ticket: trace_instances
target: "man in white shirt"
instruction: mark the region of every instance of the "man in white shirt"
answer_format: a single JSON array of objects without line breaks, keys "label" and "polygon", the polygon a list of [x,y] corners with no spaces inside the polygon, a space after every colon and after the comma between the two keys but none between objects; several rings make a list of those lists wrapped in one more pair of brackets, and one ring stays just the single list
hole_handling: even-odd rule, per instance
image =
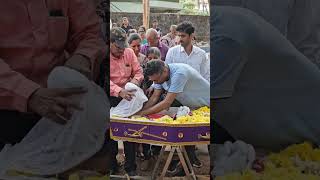
[{"label": "man in white shirt", "polygon": [[209,60],[206,56],[206,55],[205,51],[196,46],[192,45],[192,40],[194,37],[194,33],[195,29],[192,24],[191,22],[186,21],[181,23],[177,26],[176,32],[177,30],[180,41],[180,45],[170,48],[167,54],[165,62],[168,64],[173,63],[182,63],[187,64],[194,68],[195,69],[201,74],[203,78],[210,82],[210,64]]}]

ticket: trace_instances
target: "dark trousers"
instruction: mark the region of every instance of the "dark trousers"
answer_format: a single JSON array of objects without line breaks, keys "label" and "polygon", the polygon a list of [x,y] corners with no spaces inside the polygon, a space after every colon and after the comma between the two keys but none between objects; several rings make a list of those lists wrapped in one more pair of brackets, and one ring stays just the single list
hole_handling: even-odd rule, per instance
[{"label": "dark trousers", "polygon": [[40,116],[32,114],[26,113],[22,113],[17,111],[7,110],[0,110],[0,119],[1,123],[0,130],[0,149],[2,149],[5,144],[14,144],[20,142],[34,126],[41,118]]},{"label": "dark trousers", "polygon": [[[136,170],[137,165],[136,164],[136,143],[132,142],[124,142],[124,152],[126,157],[126,161],[124,165],[125,166],[125,170],[128,172]],[[111,168],[115,170],[117,167],[117,163],[116,156],[118,153],[118,145],[117,141],[110,139],[111,151],[111,158],[112,156],[111,164]],[[110,106],[113,107],[117,106],[120,102],[123,99],[119,97],[110,97]]]},{"label": "dark trousers", "polygon": [[[145,160],[149,160],[151,157],[151,152],[152,154],[153,155],[158,155],[160,154],[161,146],[152,146],[148,144],[143,144],[143,152],[145,159]],[[185,148],[191,163],[194,163],[197,159],[197,157],[195,153],[195,146],[185,146]]]},{"label": "dark trousers", "polygon": [[152,146],[149,144],[142,144],[143,148],[143,152],[145,160],[149,160],[151,157],[151,155],[158,155],[160,154],[161,146],[152,145]]},{"label": "dark trousers", "polygon": [[212,141],[209,143],[214,144],[223,144],[227,141],[229,141],[234,142],[235,140],[229,133],[226,129],[221,126],[216,120],[216,119],[220,118],[218,115],[218,113],[223,113],[224,109],[229,107],[227,107],[226,99],[215,99],[211,98],[210,100],[211,104],[210,103],[211,109],[214,109],[216,113],[212,114],[211,115],[211,132],[213,132],[209,134],[211,134],[210,140]]},{"label": "dark trousers", "polygon": [[[211,134],[211,144],[223,144],[227,141],[235,142],[235,139],[221,126],[216,122],[211,119],[211,124],[213,124],[213,126],[211,128],[211,132],[214,132],[212,133]],[[211,162],[210,168],[210,174],[213,168],[213,162]],[[213,180],[214,178],[210,175],[210,180]],[[208,149],[210,153],[210,146],[208,146]]]},{"label": "dark trousers", "polygon": [[209,143],[214,144],[223,144],[227,141],[235,142],[234,141],[236,140],[226,131],[228,130],[224,129],[221,125],[220,126],[217,122],[213,121],[212,120],[213,126],[214,127],[210,129],[214,129],[210,131],[214,133],[211,133],[211,142]]},{"label": "dark trousers", "polygon": [[[124,151],[126,159],[124,166],[125,170],[125,171],[129,172],[131,171],[135,171],[137,166],[136,163],[136,159],[135,155],[136,149],[136,143],[132,142],[124,142]],[[111,169],[115,170],[117,167],[117,161],[116,156],[118,153],[118,145],[117,141],[111,140],[110,144],[111,152]]]}]

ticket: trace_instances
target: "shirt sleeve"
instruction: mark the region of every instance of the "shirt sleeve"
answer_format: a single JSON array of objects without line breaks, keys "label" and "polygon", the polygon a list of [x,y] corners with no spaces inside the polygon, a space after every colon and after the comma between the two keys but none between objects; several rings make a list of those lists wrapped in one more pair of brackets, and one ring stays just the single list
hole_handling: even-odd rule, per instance
[{"label": "shirt sleeve", "polygon": [[27,106],[29,98],[36,89],[40,88],[40,85],[28,79],[24,76],[21,74],[17,72],[12,70],[9,65],[4,62],[4,60],[0,59],[0,109],[15,110],[22,112],[27,112]]},{"label": "shirt sleeve", "polygon": [[110,79],[110,96],[118,97],[120,92],[122,89],[121,87],[117,85],[112,81]]},{"label": "shirt sleeve", "polygon": [[173,93],[179,93],[183,92],[185,86],[189,78],[186,74],[181,73],[178,73],[174,74],[171,78],[171,82],[170,86],[168,90],[168,92]]},{"label": "shirt sleeve", "polygon": [[162,89],[162,85],[160,84],[154,84],[153,82],[152,86],[153,88],[161,90],[159,89]]},{"label": "shirt sleeve", "polygon": [[165,63],[167,64],[174,63],[173,60],[173,49],[169,49],[166,56]]},{"label": "shirt sleeve", "polygon": [[133,71],[132,72],[133,74],[132,75],[134,79],[135,79],[141,83],[143,81],[144,77],[142,68],[136,56],[133,51],[129,51],[131,52],[132,64]]},{"label": "shirt sleeve", "polygon": [[101,58],[106,57],[106,51],[107,47],[104,42],[101,36],[101,23],[96,13],[95,8],[92,1],[82,0],[73,1],[75,0],[69,0],[69,12],[68,16],[69,16],[70,31],[68,43],[66,47],[67,51],[72,54],[80,54],[90,59],[91,63],[92,70],[98,63],[97,58]]},{"label": "shirt sleeve", "polygon": [[203,78],[204,77],[209,83],[210,81],[210,60],[207,58],[205,53],[203,53],[202,56],[202,62],[200,67],[200,71]]}]

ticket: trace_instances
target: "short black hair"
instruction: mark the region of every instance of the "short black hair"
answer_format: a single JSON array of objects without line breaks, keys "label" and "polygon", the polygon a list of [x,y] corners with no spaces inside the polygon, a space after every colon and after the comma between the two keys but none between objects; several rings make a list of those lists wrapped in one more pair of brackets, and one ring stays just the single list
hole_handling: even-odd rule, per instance
[{"label": "short black hair", "polygon": [[144,69],[144,74],[146,77],[151,76],[155,74],[159,74],[163,72],[165,68],[165,62],[159,59],[156,59],[148,61]]},{"label": "short black hair", "polygon": [[138,33],[134,33],[130,34],[130,35],[128,39],[128,43],[131,44],[132,42],[132,41],[136,40],[140,40],[141,42],[141,38]]},{"label": "short black hair", "polygon": [[181,32],[188,33],[186,34],[192,35],[190,34],[194,33],[195,29],[190,21],[185,21],[179,24],[178,25],[176,29],[176,31]]}]

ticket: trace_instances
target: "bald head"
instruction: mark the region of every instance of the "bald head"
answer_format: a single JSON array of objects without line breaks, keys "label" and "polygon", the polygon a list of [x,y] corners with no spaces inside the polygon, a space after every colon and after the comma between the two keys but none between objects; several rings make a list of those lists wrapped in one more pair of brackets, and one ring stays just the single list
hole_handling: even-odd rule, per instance
[{"label": "bald head", "polygon": [[155,29],[151,28],[147,30],[146,33],[146,37],[149,38],[147,37],[157,38],[157,31]]},{"label": "bald head", "polygon": [[151,28],[152,29],[148,29],[146,32],[146,37],[148,42],[151,47],[158,47],[158,39],[159,41],[157,31],[155,29]]}]

